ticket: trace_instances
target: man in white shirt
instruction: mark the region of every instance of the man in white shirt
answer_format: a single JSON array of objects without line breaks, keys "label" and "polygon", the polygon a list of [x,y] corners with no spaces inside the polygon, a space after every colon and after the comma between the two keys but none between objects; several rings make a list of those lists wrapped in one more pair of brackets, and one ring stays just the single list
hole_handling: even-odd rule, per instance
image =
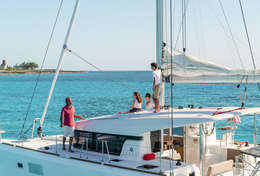
[{"label": "man in white shirt", "polygon": [[158,67],[157,63],[151,63],[151,68],[153,71],[153,93],[152,97],[155,105],[155,112],[160,112],[160,104],[159,100],[160,96],[160,92],[161,76],[161,71]]}]

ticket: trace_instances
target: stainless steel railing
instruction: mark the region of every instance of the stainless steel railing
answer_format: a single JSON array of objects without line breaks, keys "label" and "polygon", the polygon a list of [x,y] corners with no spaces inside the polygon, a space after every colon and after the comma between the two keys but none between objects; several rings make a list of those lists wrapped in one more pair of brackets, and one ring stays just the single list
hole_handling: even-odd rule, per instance
[{"label": "stainless steel railing", "polygon": [[31,137],[33,140],[34,136],[34,131],[36,122],[42,120],[39,118],[35,118],[33,121],[32,132]]}]

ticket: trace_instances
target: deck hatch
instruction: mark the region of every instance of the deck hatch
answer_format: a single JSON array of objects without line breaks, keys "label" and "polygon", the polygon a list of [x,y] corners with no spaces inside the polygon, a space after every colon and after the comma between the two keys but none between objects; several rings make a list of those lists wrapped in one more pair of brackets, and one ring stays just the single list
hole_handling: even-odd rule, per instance
[{"label": "deck hatch", "polygon": [[145,164],[145,165],[138,166],[137,168],[142,169],[151,169],[158,168],[158,166],[149,164]]},{"label": "deck hatch", "polygon": [[29,170],[29,174],[30,173],[38,175],[43,176],[43,170],[42,165],[33,163],[28,163]]},{"label": "deck hatch", "polygon": [[123,160],[117,159],[113,159],[109,161],[118,162],[122,161]]}]

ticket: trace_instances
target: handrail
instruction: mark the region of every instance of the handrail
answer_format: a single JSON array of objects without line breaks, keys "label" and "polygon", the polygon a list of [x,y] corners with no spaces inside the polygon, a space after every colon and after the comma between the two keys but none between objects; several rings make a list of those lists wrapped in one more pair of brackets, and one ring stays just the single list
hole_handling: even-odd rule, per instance
[{"label": "handrail", "polygon": [[2,130],[1,129],[1,125],[0,127],[0,143],[2,143],[2,134],[6,132]]},{"label": "handrail", "polygon": [[[83,148],[85,142],[84,140],[82,146],[81,144],[80,154],[80,158],[82,158],[82,154]],[[84,139],[86,140],[85,137]]]},{"label": "handrail", "polygon": [[58,152],[58,147],[57,149],[58,142],[58,138],[56,133],[56,155]]},{"label": "handrail", "polygon": [[109,161],[108,161],[109,163],[111,159],[110,156],[108,146],[107,141],[105,139],[106,148]]},{"label": "handrail", "polygon": [[104,162],[104,140],[102,140],[102,156],[101,161]]},{"label": "handrail", "polygon": [[88,138],[86,138],[86,159],[88,159]]},{"label": "handrail", "polygon": [[6,132],[1,130],[0,131],[0,143],[2,143],[2,134]]},{"label": "handrail", "polygon": [[33,120],[32,133],[31,137],[33,140],[34,136],[34,131],[36,122],[42,120],[40,118],[36,118]]},{"label": "handrail", "polygon": [[108,142],[105,140],[100,140],[102,144],[102,156],[101,161],[104,162],[105,149],[104,151],[105,148],[103,147],[106,147],[107,154],[108,158],[108,162],[110,162],[110,160],[111,160],[108,146]]}]

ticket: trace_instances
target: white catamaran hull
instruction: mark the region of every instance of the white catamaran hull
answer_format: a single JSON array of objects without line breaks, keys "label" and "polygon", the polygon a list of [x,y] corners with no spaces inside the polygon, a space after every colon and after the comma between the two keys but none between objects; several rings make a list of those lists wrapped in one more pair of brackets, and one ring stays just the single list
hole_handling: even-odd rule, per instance
[{"label": "white catamaran hull", "polygon": [[3,160],[1,160],[0,169],[1,170],[0,175],[7,176],[33,176],[37,175],[44,176],[60,176],[58,175],[67,176],[77,175],[82,176],[134,176],[155,175],[151,174],[142,172],[138,172],[130,170],[122,169],[115,167],[110,167],[105,165],[88,162],[81,162],[83,161],[59,157],[57,156],[39,152],[16,147],[3,144],[0,144],[0,154],[1,158],[6,158]]}]

